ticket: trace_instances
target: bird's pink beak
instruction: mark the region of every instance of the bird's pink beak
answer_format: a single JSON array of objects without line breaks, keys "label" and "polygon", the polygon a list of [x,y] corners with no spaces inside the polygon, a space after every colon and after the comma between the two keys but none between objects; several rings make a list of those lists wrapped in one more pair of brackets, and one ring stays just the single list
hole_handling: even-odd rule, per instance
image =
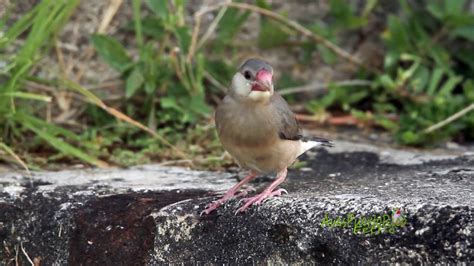
[{"label": "bird's pink beak", "polygon": [[262,69],[258,71],[256,75],[256,82],[253,84],[252,89],[252,90],[259,91],[270,91],[273,85],[272,80],[272,73],[264,69]]}]

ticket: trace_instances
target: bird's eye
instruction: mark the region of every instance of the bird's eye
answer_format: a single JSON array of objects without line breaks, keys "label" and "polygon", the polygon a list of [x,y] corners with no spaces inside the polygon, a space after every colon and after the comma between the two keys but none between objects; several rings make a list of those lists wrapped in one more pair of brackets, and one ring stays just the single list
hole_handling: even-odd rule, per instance
[{"label": "bird's eye", "polygon": [[250,71],[246,71],[244,72],[244,76],[248,81],[251,77],[251,75]]}]

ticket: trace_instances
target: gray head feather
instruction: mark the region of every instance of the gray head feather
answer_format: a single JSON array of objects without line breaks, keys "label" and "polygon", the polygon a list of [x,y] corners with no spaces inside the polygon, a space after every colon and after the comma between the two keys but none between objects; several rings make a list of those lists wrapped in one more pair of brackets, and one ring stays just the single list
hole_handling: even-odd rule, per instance
[{"label": "gray head feather", "polygon": [[264,69],[271,73],[273,73],[273,69],[270,65],[270,64],[263,60],[254,58],[251,58],[247,60],[240,66],[239,71],[241,74],[245,76],[250,75],[252,80],[254,79],[256,74],[259,70]]}]

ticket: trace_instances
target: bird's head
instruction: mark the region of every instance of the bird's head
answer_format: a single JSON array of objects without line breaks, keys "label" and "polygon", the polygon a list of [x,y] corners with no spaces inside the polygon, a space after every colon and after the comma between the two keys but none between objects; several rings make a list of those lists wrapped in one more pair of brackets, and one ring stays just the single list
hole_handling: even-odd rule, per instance
[{"label": "bird's head", "polygon": [[236,98],[247,101],[256,101],[254,102],[267,101],[274,94],[274,88],[272,79],[273,77],[273,68],[266,62],[262,60],[253,58],[245,61],[234,76],[230,90],[230,95]]}]

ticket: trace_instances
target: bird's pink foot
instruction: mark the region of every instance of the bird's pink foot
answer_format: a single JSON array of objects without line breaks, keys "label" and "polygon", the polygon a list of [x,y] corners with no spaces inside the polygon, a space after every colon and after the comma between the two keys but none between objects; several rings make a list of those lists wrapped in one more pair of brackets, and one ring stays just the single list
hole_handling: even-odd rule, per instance
[{"label": "bird's pink foot", "polygon": [[230,199],[236,196],[242,196],[247,194],[249,190],[250,189],[247,189],[241,192],[236,194],[236,193],[239,189],[241,187],[245,184],[253,179],[258,175],[254,172],[250,172],[249,175],[248,175],[237,184],[227,191],[223,197],[207,205],[203,211],[202,210],[201,215],[210,213],[214,210],[221,206],[224,203]]},{"label": "bird's pink foot", "polygon": [[245,204],[237,210],[235,214],[238,214],[239,212],[243,212],[247,209],[252,205],[257,205],[272,197],[279,196],[281,196],[283,193],[288,194],[288,192],[284,189],[280,188],[270,192],[271,191],[264,191],[261,193],[255,196],[247,198],[242,199],[241,201],[245,202]]},{"label": "bird's pink foot", "polygon": [[221,198],[206,205],[205,209],[201,212],[201,215],[210,213],[221,206],[222,205],[229,200],[233,198],[246,196],[250,191],[254,191],[255,190],[251,187],[249,187],[234,195],[227,194],[225,195]]},{"label": "bird's pink foot", "polygon": [[207,214],[211,213],[213,211],[222,205],[226,200],[223,199],[225,198],[221,198],[221,199],[214,201],[206,205],[204,210],[202,211],[200,215]]}]

